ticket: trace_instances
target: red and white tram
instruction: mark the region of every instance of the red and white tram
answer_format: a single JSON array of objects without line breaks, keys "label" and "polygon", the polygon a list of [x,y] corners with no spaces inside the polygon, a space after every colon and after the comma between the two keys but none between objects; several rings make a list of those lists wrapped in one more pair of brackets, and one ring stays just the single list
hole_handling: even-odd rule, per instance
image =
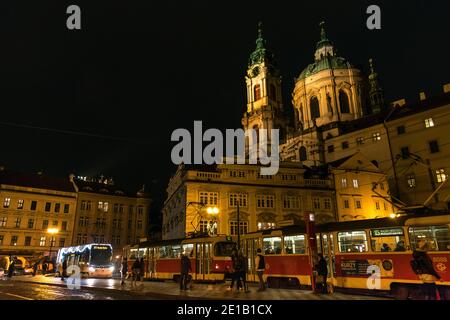
[{"label": "red and white tram", "polygon": [[193,279],[199,281],[223,281],[229,276],[231,268],[231,251],[236,248],[236,243],[226,236],[216,236],[214,237],[201,237],[153,242],[144,242],[134,246],[129,246],[124,249],[124,257],[128,257],[128,266],[130,271],[135,260],[143,258],[145,263],[145,272],[144,278],[149,279],[170,279],[177,280],[180,275],[180,259],[182,254],[186,255],[190,258],[192,270],[190,273]]}]

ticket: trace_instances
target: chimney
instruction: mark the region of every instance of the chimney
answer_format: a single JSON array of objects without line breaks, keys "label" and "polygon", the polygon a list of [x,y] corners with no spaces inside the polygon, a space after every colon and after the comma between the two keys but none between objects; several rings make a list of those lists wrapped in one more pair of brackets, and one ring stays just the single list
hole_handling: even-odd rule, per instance
[{"label": "chimney", "polygon": [[450,83],[446,83],[448,84],[443,85],[443,89],[444,93],[446,93],[450,92]]},{"label": "chimney", "polygon": [[426,100],[426,97],[425,92],[420,92],[419,97],[420,95],[420,100],[422,101]]}]

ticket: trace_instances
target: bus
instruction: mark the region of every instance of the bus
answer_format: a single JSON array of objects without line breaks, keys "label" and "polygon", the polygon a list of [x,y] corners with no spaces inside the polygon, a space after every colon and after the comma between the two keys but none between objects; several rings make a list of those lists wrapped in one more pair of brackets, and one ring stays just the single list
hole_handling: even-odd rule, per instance
[{"label": "bus", "polygon": [[67,267],[73,266],[78,266],[80,269],[80,273],[82,277],[98,277],[111,278],[114,271],[114,265],[112,260],[113,250],[111,244],[104,244],[92,243],[83,245],[61,248],[58,252],[56,261],[57,271],[61,273],[63,261],[67,259]]},{"label": "bus", "polygon": [[236,249],[236,243],[232,241],[230,237],[221,235],[213,237],[207,236],[203,236],[183,239],[167,240],[152,242],[144,242],[137,245],[125,247],[123,255],[128,259],[128,271],[130,271],[135,260],[143,258],[144,262],[144,279],[161,279],[178,281],[180,274],[180,260],[182,254],[187,255],[191,262],[192,271],[190,273],[194,281],[223,281],[231,276],[232,265],[231,256],[233,250]]}]

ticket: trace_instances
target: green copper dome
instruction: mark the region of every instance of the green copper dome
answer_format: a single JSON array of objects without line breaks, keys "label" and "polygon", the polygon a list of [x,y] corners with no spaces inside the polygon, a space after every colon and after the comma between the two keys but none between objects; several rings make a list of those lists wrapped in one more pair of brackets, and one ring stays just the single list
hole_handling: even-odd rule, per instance
[{"label": "green copper dome", "polygon": [[320,39],[316,46],[316,54],[315,52],[316,61],[305,68],[300,74],[297,80],[300,80],[319,72],[324,70],[331,69],[348,69],[353,67],[347,60],[341,57],[336,56],[334,47],[331,41],[327,37],[325,29],[325,23],[321,21],[320,25],[321,31],[320,35]]},{"label": "green copper dome", "polygon": [[353,66],[345,59],[341,57],[333,56],[327,56],[309,65],[303,70],[298,78],[300,80],[319,72],[323,70],[332,69],[348,69]]}]

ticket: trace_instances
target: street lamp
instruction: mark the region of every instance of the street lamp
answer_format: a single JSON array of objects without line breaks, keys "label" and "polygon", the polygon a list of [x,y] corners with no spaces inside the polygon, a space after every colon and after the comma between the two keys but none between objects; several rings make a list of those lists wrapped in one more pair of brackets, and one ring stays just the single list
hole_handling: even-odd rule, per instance
[{"label": "street lamp", "polygon": [[[214,217],[214,218],[213,222],[216,223],[216,216],[219,212],[219,208],[217,207],[208,207],[206,211],[207,211],[208,214]],[[213,230],[212,234],[213,233],[215,235],[217,230]],[[217,226],[214,226],[214,223],[212,227],[217,228]]]},{"label": "street lamp", "polygon": [[46,231],[51,235],[50,238],[50,246],[49,257],[51,261],[51,256],[53,244],[53,235],[57,234],[60,231],[56,228],[50,228]]}]

